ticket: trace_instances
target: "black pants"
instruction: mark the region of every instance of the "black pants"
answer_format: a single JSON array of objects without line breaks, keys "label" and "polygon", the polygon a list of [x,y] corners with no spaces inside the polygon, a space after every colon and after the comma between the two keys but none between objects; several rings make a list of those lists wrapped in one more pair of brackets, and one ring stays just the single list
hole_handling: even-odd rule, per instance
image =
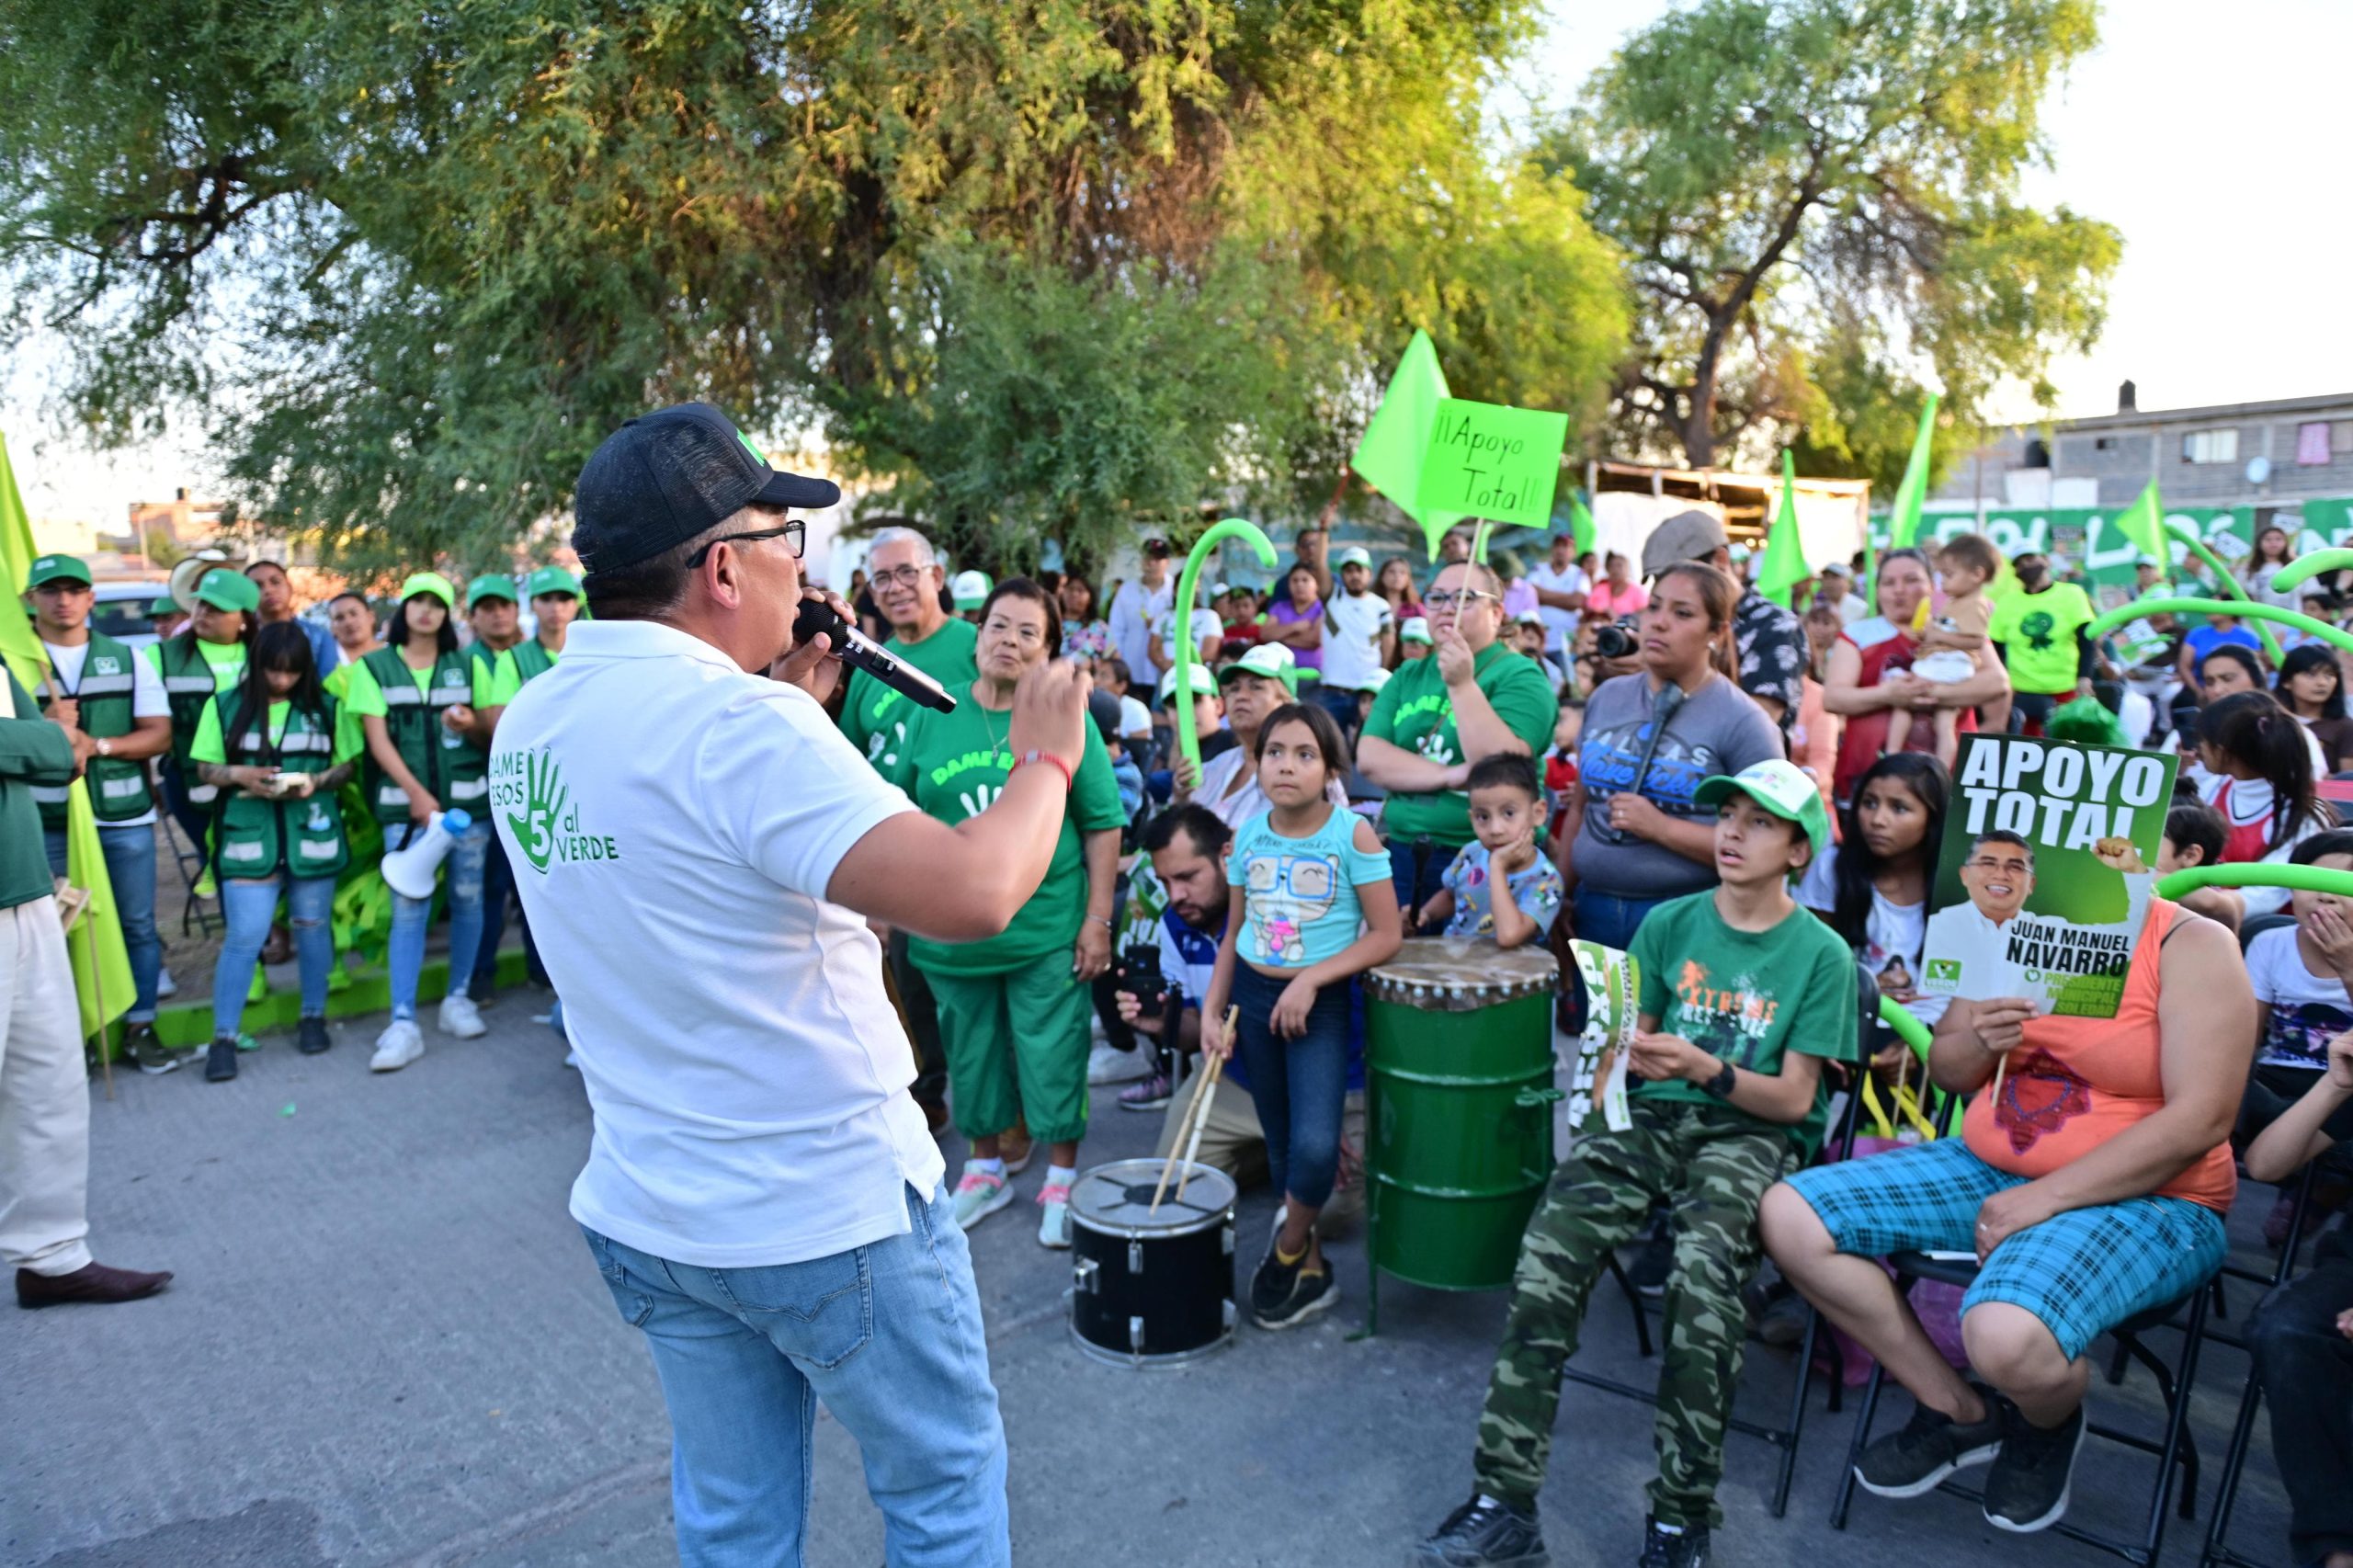
[{"label": "black pants", "polygon": [[937,1002],[926,981],[909,957],[909,937],[904,930],[892,928],[886,957],[915,1057],[917,1074],[911,1087],[912,1096],[920,1105],[944,1104],[947,1098],[948,1066],[939,1029]]},{"label": "black pants", "polygon": [[2290,1557],[2297,1562],[2319,1562],[2333,1552],[2353,1551],[2353,1342],[2337,1330],[2336,1318],[2353,1305],[2353,1239],[2341,1230],[2323,1237],[2313,1269],[2273,1291],[2256,1312],[2249,1327],[2255,1370],[2269,1409],[2276,1462],[2290,1503]]},{"label": "black pants", "polygon": [[494,991],[498,950],[511,899],[522,937],[529,979],[540,986],[549,983],[525,915],[516,895],[517,883],[502,841],[494,831],[490,840],[484,871],[483,929],[476,964],[467,991],[477,1002],[488,1000]]}]

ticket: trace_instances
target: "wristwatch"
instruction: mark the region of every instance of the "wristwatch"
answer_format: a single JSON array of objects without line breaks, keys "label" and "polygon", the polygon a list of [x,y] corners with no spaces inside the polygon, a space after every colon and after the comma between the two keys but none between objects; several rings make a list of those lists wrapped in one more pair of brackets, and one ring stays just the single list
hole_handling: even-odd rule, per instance
[{"label": "wristwatch", "polygon": [[110,757],[112,754],[111,742],[110,737],[100,737],[96,741],[95,750],[97,755],[102,757]]},{"label": "wristwatch", "polygon": [[1728,1098],[1735,1085],[1735,1068],[1730,1062],[1724,1062],[1718,1074],[1700,1085],[1703,1092],[1713,1097],[1721,1099]]}]

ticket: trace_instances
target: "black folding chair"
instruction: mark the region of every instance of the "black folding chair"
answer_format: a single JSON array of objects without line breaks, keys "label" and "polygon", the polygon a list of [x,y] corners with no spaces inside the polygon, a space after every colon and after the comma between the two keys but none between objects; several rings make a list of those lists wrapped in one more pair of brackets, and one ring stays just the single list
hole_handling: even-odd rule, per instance
[{"label": "black folding chair", "polygon": [[198,896],[195,886],[204,869],[205,859],[202,846],[188,846],[170,811],[158,812],[158,820],[165,836],[164,843],[178,869],[183,882],[184,899],[180,926],[182,937],[189,937],[191,924],[198,938],[210,936],[216,926],[225,926],[225,917],[206,907],[206,902]]},{"label": "black folding chair", "polygon": [[[2147,1568],[2156,1561],[2165,1528],[2177,1467],[2182,1473],[2177,1509],[2184,1521],[2193,1520],[2200,1464],[2196,1446],[2188,1427],[2189,1392],[2194,1383],[2213,1280],[2211,1277],[2181,1298],[2130,1318],[2109,1331],[2120,1352],[2119,1368],[2111,1369],[2110,1381],[2120,1381],[2120,1363],[2127,1358],[2146,1367],[2155,1379],[2167,1414],[2162,1435],[2157,1439],[2090,1421],[2089,1434],[2155,1456],[2159,1462],[2143,1532],[2138,1541],[2101,1535],[2062,1520],[2052,1531]],[[1856,1467],[1870,1439],[1884,1377],[1884,1367],[1875,1364],[1866,1386],[1829,1523],[1843,1531],[1857,1486]],[[1979,1272],[1975,1262],[1938,1259],[1909,1250],[1888,1256],[1899,1290],[1908,1297],[1914,1285],[1926,1278],[1965,1289]],[[2180,1327],[2184,1337],[2175,1365],[2169,1366],[2144,1345],[2142,1335],[2168,1325]],[[1949,1479],[1936,1490],[1975,1502],[1983,1502],[1982,1491]],[[2186,1322],[2176,1326],[2175,1318],[2185,1312]]]},{"label": "black folding chair", "polygon": [[[1822,1373],[1828,1385],[1825,1408],[1834,1415],[1844,1408],[1844,1362],[1835,1341],[1823,1337],[1820,1316],[1811,1303],[1805,1304],[1803,1331],[1798,1349],[1797,1372],[1785,1423],[1772,1426],[1729,1415],[1727,1428],[1765,1441],[1779,1451],[1770,1509],[1776,1518],[1785,1515],[1806,1414],[1808,1386],[1816,1374],[1813,1363],[1817,1344],[1826,1351],[1830,1364]],[[1605,1267],[1630,1303],[1640,1357],[1647,1358],[1654,1353],[1648,1321],[1654,1305],[1640,1294],[1613,1252]],[[1571,1367],[1564,1369],[1563,1378],[1585,1386],[1655,1405],[1656,1392]],[[1859,1039],[1867,1040],[1878,1017],[1880,995],[1875,977],[1859,963],[1857,967]],[[1861,1095],[1850,1093],[1832,1134],[1838,1159],[1851,1158]]]}]

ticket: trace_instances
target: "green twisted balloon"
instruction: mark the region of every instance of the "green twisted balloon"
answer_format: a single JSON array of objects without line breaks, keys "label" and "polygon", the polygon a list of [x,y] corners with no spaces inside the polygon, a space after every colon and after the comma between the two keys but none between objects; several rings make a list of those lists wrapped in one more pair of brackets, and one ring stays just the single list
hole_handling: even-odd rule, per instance
[{"label": "green twisted balloon", "polygon": [[2353,872],[2304,865],[2247,862],[2187,868],[2158,880],[2152,890],[2161,898],[2175,899],[2201,887],[2270,887],[2330,893],[2353,899]]},{"label": "green twisted balloon", "polygon": [[1193,673],[1198,666],[1198,653],[1189,630],[1201,565],[1220,541],[1236,536],[1251,543],[1263,567],[1272,572],[1279,560],[1274,544],[1259,527],[1239,517],[1222,519],[1209,529],[1192,547],[1180,575],[1171,628],[1172,641],[1177,642],[1175,668],[1178,675],[1178,707],[1175,721],[1179,745],[1198,778],[1200,767],[1199,743],[1193,722],[1194,694]]},{"label": "green twisted balloon", "polygon": [[1928,1058],[1931,1034],[1929,1028],[1901,1004],[1882,994],[1877,1003],[1880,1020],[1924,1062]]},{"label": "green twisted balloon", "polygon": [[2277,571],[2271,580],[2272,588],[2282,591],[2291,589],[2321,573],[2353,569],[2353,549],[2333,548],[2307,553]]},{"label": "green twisted balloon", "polygon": [[[2251,597],[2238,582],[2227,564],[2220,560],[2194,531],[2181,525],[2167,523],[2165,530],[2168,536],[2180,541],[2211,566],[2222,585],[2242,606],[2253,606]],[[2282,652],[2274,634],[2262,618],[2256,617],[2256,630],[2268,655],[2275,665],[2282,659]],[[2242,608],[2226,608],[2216,613],[2245,615],[2249,611]]]},{"label": "green twisted balloon", "polygon": [[2134,601],[2101,614],[2085,627],[2086,637],[2096,638],[2145,614],[2180,612],[2230,615],[2255,620],[2261,631],[2267,621],[2286,625],[2353,653],[2353,634],[2301,613],[2261,603],[2190,597],[2165,597]]}]

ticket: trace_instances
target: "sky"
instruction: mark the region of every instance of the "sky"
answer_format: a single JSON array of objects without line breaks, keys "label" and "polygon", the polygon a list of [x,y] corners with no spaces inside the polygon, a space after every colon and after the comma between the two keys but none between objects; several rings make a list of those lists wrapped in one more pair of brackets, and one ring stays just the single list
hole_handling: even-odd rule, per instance
[{"label": "sky", "polygon": [[[2045,113],[2055,167],[2030,176],[2025,194],[2038,204],[2063,203],[2118,225],[2126,240],[2104,336],[2092,353],[2054,368],[2061,415],[2110,413],[2120,381],[2133,378],[2143,410],[2353,391],[2353,312],[2326,284],[2353,255],[2353,202],[2345,201],[2342,62],[2353,57],[2353,6],[2343,0],[2242,0],[2225,8],[2206,0],[2109,0],[2101,21],[2103,42],[2057,87]],[[102,455],[59,436],[40,414],[44,366],[37,354],[0,373],[0,423],[29,513],[119,527],[131,501],[168,498],[180,484],[207,496],[213,475],[200,448],[172,441]],[[1508,99],[1517,108],[1563,106],[1625,35],[1671,9],[1657,0],[1555,0],[1533,57],[1514,71]],[[1995,413],[2018,420],[2035,416],[2023,398]]]}]

